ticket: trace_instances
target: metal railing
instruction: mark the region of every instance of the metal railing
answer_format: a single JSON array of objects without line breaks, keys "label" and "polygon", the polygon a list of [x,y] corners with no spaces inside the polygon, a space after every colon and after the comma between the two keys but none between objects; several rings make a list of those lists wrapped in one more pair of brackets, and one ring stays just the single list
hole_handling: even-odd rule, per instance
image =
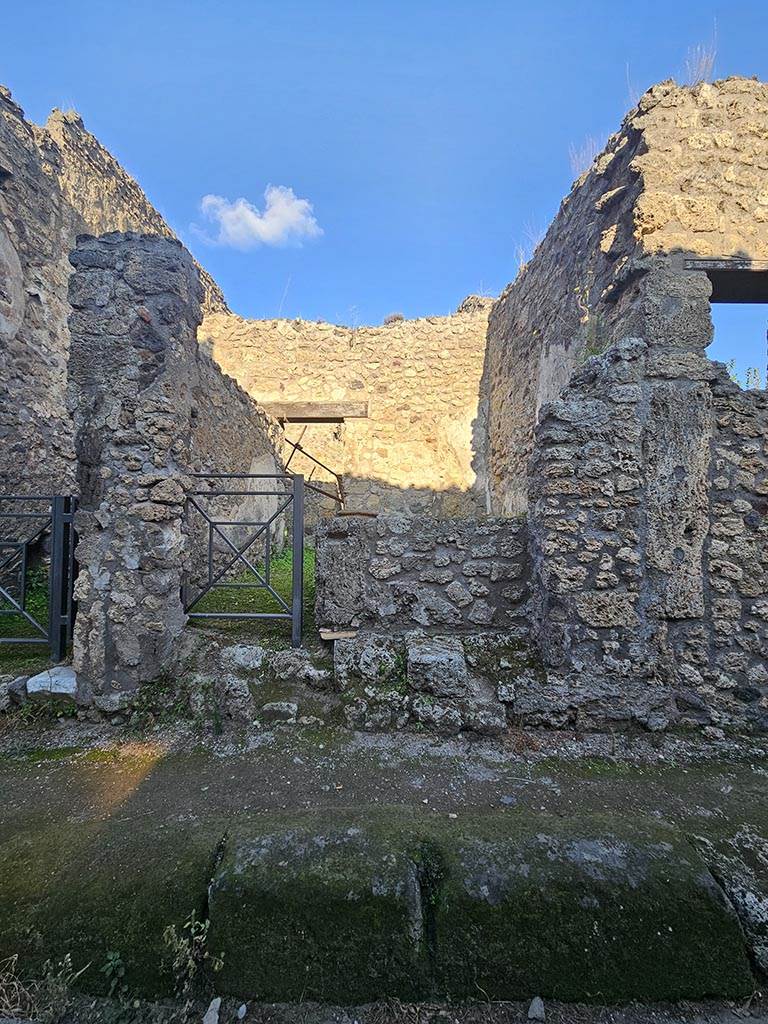
[{"label": "metal railing", "polygon": [[[73,588],[76,572],[74,555],[76,540],[74,525],[76,499],[70,496],[30,495],[0,495],[0,616],[18,620],[18,626],[0,630],[0,644],[32,644],[49,645],[53,661],[61,661],[71,640],[76,607],[73,595]],[[33,554],[41,550],[46,542],[50,544],[45,602],[46,614],[42,615],[30,605],[30,595],[29,578]],[[26,632],[17,631],[23,626]]]},{"label": "metal railing", "polygon": [[290,476],[294,475],[289,470],[290,464],[295,454],[299,452],[316,466],[324,470],[334,478],[335,494],[312,482],[313,469],[309,477],[305,479],[305,488],[333,500],[343,509],[345,505],[346,497],[344,489],[342,476],[313,455],[300,444],[306,430],[306,426],[301,434],[298,442],[292,441],[286,437],[284,441],[293,448],[286,462],[286,471]]},{"label": "metal railing", "polygon": [[[196,585],[188,576],[184,583],[182,594],[184,609],[190,619],[225,619],[234,620],[283,619],[290,620],[293,647],[300,647],[302,634],[305,481],[302,474],[264,474],[194,473],[192,478],[210,483],[207,488],[194,489],[187,493],[187,521],[190,525],[194,516],[199,514],[205,527],[205,553],[206,570],[203,580]],[[292,518],[292,570],[290,603],[271,586],[272,525],[289,510]],[[265,590],[270,594],[280,611],[273,612],[255,611],[235,612],[221,608],[199,610],[200,602],[208,595],[215,595],[217,590]],[[248,500],[277,498],[276,507],[263,518],[248,518],[247,513],[220,512],[210,506],[213,501],[219,506],[244,506]],[[226,535],[228,527],[246,531],[245,541],[239,542]],[[257,490],[248,481],[276,481],[270,490]],[[252,578],[248,581],[226,579],[232,569]],[[258,541],[261,551],[253,555]]]}]

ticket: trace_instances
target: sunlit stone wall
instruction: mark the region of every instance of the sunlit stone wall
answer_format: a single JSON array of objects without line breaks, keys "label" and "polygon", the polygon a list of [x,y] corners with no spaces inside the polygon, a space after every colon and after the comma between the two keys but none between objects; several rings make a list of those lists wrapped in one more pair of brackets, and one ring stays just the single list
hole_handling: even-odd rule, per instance
[{"label": "sunlit stone wall", "polygon": [[[368,418],[346,420],[344,424],[311,425],[289,424],[285,436],[301,443],[330,468],[343,475],[350,509],[374,512],[404,509],[448,516],[470,513],[484,507],[482,472],[474,461],[474,439],[481,428],[478,419],[478,390],[484,355],[489,299],[469,297],[454,315],[395,321],[384,326],[354,328],[300,320],[248,320],[224,313],[206,317],[199,332],[200,345],[259,402],[363,402],[368,404]],[[332,478],[299,455],[290,466],[324,482]]]}]

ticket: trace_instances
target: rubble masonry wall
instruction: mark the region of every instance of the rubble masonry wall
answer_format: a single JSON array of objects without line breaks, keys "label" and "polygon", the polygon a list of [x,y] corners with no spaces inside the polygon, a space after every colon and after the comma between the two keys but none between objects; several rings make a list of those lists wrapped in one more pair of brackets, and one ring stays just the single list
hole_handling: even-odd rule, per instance
[{"label": "rubble masonry wall", "polygon": [[98,238],[81,236],[71,258],[75,270],[69,287],[71,344],[69,397],[73,410],[80,496],[77,593],[78,605],[74,643],[74,663],[81,685],[102,693],[130,690],[172,666],[185,620],[180,594],[183,575],[195,551],[185,524],[184,507],[189,471],[250,471],[254,457],[268,458],[279,466],[278,432],[251,400],[200,351],[195,338],[201,315],[202,288],[191,255],[175,240],[154,236],[115,233]]},{"label": "rubble masonry wall", "polygon": [[[0,397],[0,493],[71,493],[77,485],[72,420],[65,400],[69,343],[67,287],[72,268],[68,260],[78,234],[101,234],[112,231],[145,231],[172,238],[174,234],[137,184],[86,129],[77,113],[54,111],[43,127],[30,123],[5,87],[0,86]],[[204,310],[226,310],[223,296],[211,278],[200,269],[204,284]]]},{"label": "rubble masonry wall", "polygon": [[[484,497],[473,460],[474,438],[479,431],[478,400],[490,300],[470,296],[453,316],[394,321],[383,327],[352,328],[300,320],[247,320],[228,314],[207,315],[199,332],[200,343],[258,402],[368,402],[368,417],[337,424],[287,425],[286,434],[343,477],[350,510],[387,513],[409,508],[413,513],[448,517],[475,514],[484,509]],[[321,481],[332,479],[300,454],[291,463],[291,468]],[[326,502],[326,514],[336,507]]]},{"label": "rubble masonry wall", "polygon": [[317,565],[316,616],[319,626],[371,628],[389,633],[420,629],[430,632],[474,632],[492,629],[525,632],[529,584],[527,530],[524,520],[486,518],[438,520],[428,516],[392,514],[375,518],[345,516],[323,521],[318,527],[316,539]]},{"label": "rubble masonry wall", "polygon": [[750,79],[733,78],[688,89],[666,81],[648,91],[592,164],[575,183],[529,263],[501,295],[491,311],[482,388],[482,414],[489,426],[481,449],[494,514],[518,514],[528,506],[528,467],[541,408],[557,396],[579,364],[625,337],[639,337],[654,345],[695,346],[702,351],[711,341],[711,326],[703,306],[700,320],[692,322],[677,297],[686,257],[768,259],[768,85]]},{"label": "rubble masonry wall", "polygon": [[[763,260],[768,253],[768,87],[757,82],[734,79],[690,89],[666,83],[650,91],[571,193],[530,266],[492,312],[488,358],[499,376],[491,389],[491,447],[495,501],[506,509],[528,506],[533,565],[534,623],[548,675],[546,692],[529,695],[525,716],[542,724],[637,722],[651,728],[697,725],[768,728],[768,516],[768,423],[765,391],[744,392],[705,353],[712,337],[710,279],[694,262],[700,258]],[[537,367],[523,402],[515,353],[527,351]],[[557,250],[563,256],[548,293],[542,275]],[[504,443],[517,453],[512,462],[501,452]],[[585,294],[576,287],[580,272],[589,286]],[[509,402],[500,391],[506,373]],[[570,316],[573,332],[561,333]]]}]

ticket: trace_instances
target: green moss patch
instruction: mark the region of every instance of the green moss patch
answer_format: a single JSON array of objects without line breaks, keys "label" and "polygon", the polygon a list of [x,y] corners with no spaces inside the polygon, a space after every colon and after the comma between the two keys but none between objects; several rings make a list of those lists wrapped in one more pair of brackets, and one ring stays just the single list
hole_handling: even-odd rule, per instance
[{"label": "green moss patch", "polygon": [[514,828],[506,837],[483,838],[482,829],[443,846],[443,876],[435,911],[437,986],[442,995],[464,997],[479,989],[495,999],[522,999],[538,994],[558,1000],[592,1002],[653,1001],[748,995],[755,987],[738,919],[705,865],[684,840],[670,830],[621,826],[588,818],[576,828],[540,821],[535,834],[526,827]]},{"label": "green moss patch", "polygon": [[699,856],[677,832],[646,823],[630,826],[596,816],[571,824],[543,815],[497,815],[463,820],[462,825],[420,819],[417,827],[401,812],[371,812],[357,816],[348,814],[330,826],[314,815],[280,821],[271,816],[232,837],[230,848],[213,886],[211,904],[213,946],[225,949],[222,991],[271,1000],[365,1001],[382,997],[467,999],[482,991],[491,999],[523,999],[535,994],[568,1001],[607,1002],[633,1000],[652,1001],[749,995],[754,985],[744,939],[735,913]]},{"label": "green moss patch", "polygon": [[90,965],[80,982],[88,992],[106,992],[107,982],[100,970],[111,950],[119,953],[126,968],[125,983],[137,995],[169,995],[174,990],[162,933],[171,922],[180,925],[193,909],[202,914],[219,834],[218,829],[181,825],[171,828],[121,816],[118,810],[113,819],[89,822],[58,820],[18,833],[0,844],[0,958],[18,953],[27,976],[38,975],[45,960],[70,953],[76,969]]},{"label": "green moss patch", "polygon": [[[200,752],[164,755],[147,743],[119,751],[67,752],[65,760],[41,758],[38,749],[0,764],[0,958],[19,952],[25,976],[38,974],[44,960],[71,954],[75,968],[91,965],[80,981],[85,990],[104,991],[107,953],[119,953],[129,989],[138,995],[165,995],[173,988],[163,936],[166,926],[210,913],[209,951],[224,956],[224,968],[212,980],[223,993],[266,1000],[319,1000],[350,1004],[382,998],[521,999],[538,993],[546,998],[600,1002],[653,1001],[746,995],[754,985],[746,947],[763,941],[763,931],[743,933],[721,885],[738,907],[764,878],[749,856],[768,835],[762,771],[742,772],[728,766],[702,768],[693,780],[676,769],[665,773],[667,793],[636,809],[660,781],[655,777],[604,777],[601,770],[570,782],[557,811],[546,813],[537,794],[531,806],[448,817],[406,790],[393,773],[392,797],[405,803],[387,808],[349,787],[351,807],[339,792],[313,791],[306,781],[314,770],[348,784],[350,771],[374,773],[373,757],[357,748],[347,763],[336,746],[331,769],[325,764],[334,736],[309,733],[280,739],[286,745],[227,760]],[[279,784],[293,769],[296,801],[314,792],[315,809],[258,810],[290,801]],[[731,819],[695,809],[723,807],[723,781],[733,785]],[[695,850],[684,833],[707,834]],[[222,861],[215,856],[226,833]]]},{"label": "green moss patch", "polygon": [[328,828],[311,820],[287,826],[266,820],[260,826],[239,828],[229,841],[227,853],[210,892],[211,948],[224,950],[224,968],[216,981],[223,993],[252,993],[265,1000],[364,1002],[394,994],[415,1000],[428,992],[418,868],[404,849],[355,824]]}]

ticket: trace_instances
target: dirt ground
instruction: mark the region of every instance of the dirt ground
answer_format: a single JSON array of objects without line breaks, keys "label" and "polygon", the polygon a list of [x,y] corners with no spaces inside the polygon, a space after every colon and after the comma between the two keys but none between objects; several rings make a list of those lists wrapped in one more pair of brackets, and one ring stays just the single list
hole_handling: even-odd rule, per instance
[{"label": "dirt ground", "polygon": [[140,788],[130,793],[159,818],[183,804],[186,814],[205,816],[207,808],[233,813],[396,805],[426,816],[523,809],[563,816],[596,811],[641,814],[676,824],[717,819],[739,821],[761,816],[768,777],[768,739],[714,741],[654,734],[621,735],[520,732],[499,738],[443,738],[412,734],[367,734],[340,729],[279,726],[272,729],[202,735],[185,726],[159,727],[140,733],[103,724],[92,725],[59,718],[56,722],[37,722],[0,730],[0,764],[5,794],[0,816],[8,825],[26,810],[60,805],[63,792],[71,802],[91,794],[90,810],[113,805],[118,789],[130,786],[129,776],[139,773]]},{"label": "dirt ground", "polygon": [[[202,734],[186,726],[156,727],[139,734],[121,727],[61,720],[6,723],[0,734],[0,844],[48,821],[58,838],[100,822],[129,829],[145,820],[163,831],[199,835],[228,818],[234,821],[270,812],[316,814],[331,823],[348,812],[376,808],[406,810],[415,824],[439,820],[449,825],[479,815],[572,821],[590,816],[625,822],[640,818],[690,834],[728,834],[743,827],[767,835],[768,742],[764,741],[707,741],[666,736],[517,733],[503,739],[441,739],[420,734],[376,735],[282,725],[269,730]],[[394,1000],[349,1008],[313,1004],[248,1004],[244,1020],[268,1024],[476,1024],[527,1021],[528,1003],[488,1002],[481,990],[476,1004],[407,1004]],[[611,1007],[546,1002],[546,1021],[555,1024],[711,1024],[742,1019],[768,1021],[768,1008],[757,991],[752,1000],[730,1003]],[[146,1003],[133,1008],[82,998],[63,1020],[75,1024],[180,1021],[177,1006]],[[224,1001],[219,1024],[236,1020],[241,1001]],[[201,1021],[206,1007],[200,1004],[187,1019]]]},{"label": "dirt ground", "polygon": [[[266,1004],[225,1001],[220,1008],[219,1024],[231,1024],[244,1019],[247,1024],[527,1024],[530,1003],[499,1003],[481,1002],[457,1006],[442,1004],[409,1004],[389,1000],[357,1007],[324,1006],[316,1004]],[[736,1024],[740,1021],[768,1024],[768,1007],[757,993],[753,999],[737,1004],[716,1002],[670,1005],[610,1007],[545,1002],[545,1024]],[[67,1014],[60,1024],[175,1024],[201,1022],[207,1007],[202,1003],[180,1018],[178,1009],[167,1004],[142,1004],[116,1019],[116,1008],[105,1001],[82,1000]],[[238,1017],[238,1011],[245,1006],[245,1017]]]}]

